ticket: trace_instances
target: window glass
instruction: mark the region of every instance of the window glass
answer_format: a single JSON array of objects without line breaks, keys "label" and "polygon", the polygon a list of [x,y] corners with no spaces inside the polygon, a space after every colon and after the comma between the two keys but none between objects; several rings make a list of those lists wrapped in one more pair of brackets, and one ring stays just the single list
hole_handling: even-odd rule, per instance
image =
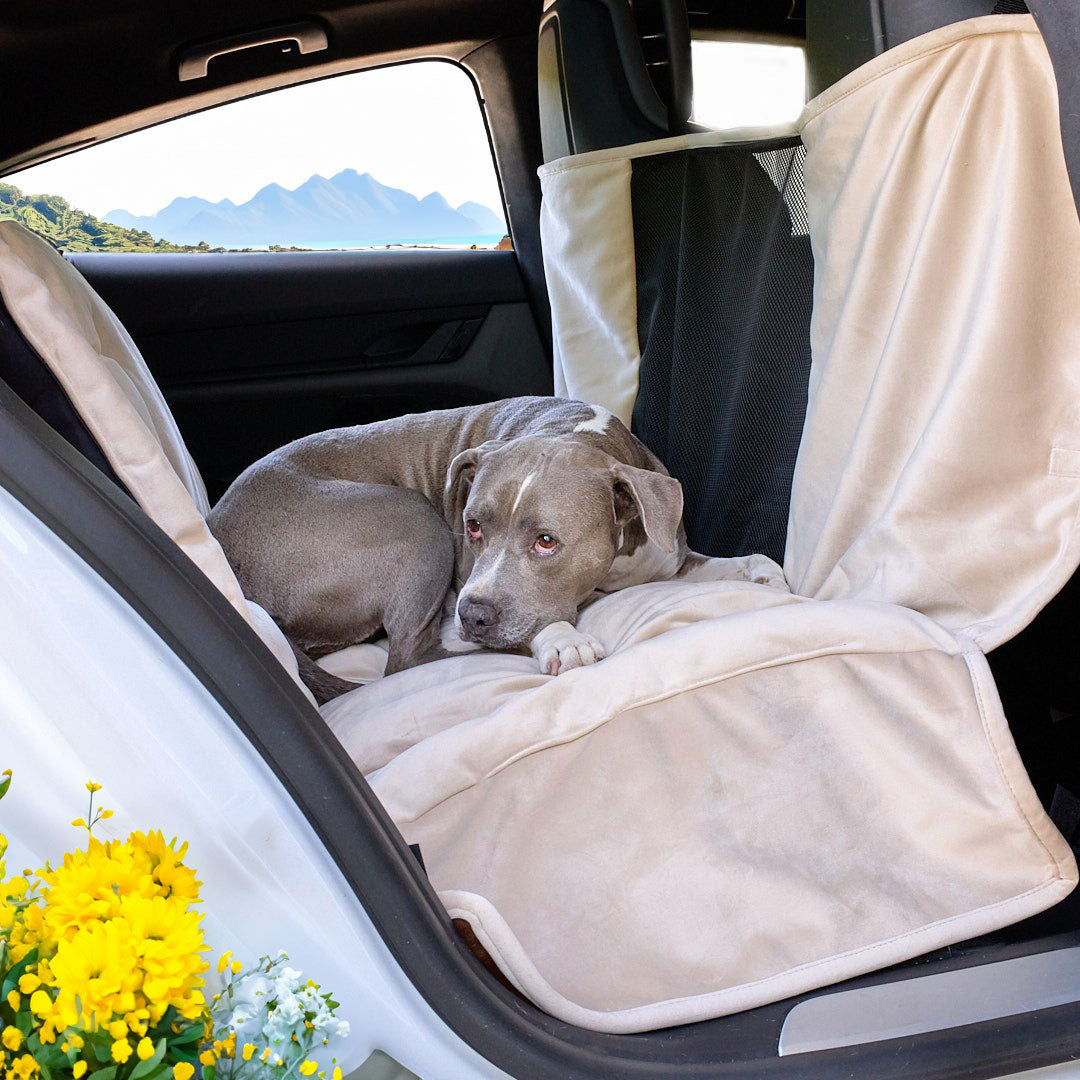
[{"label": "window glass", "polygon": [[411,247],[494,248],[508,232],[487,136],[474,86],[461,67],[443,61],[423,61],[344,75],[264,94],[165,123],[0,179],[0,217],[16,217],[63,248],[72,251],[264,250]]},{"label": "window glass", "polygon": [[804,49],[796,46],[716,40],[693,40],[691,45],[694,94],[693,121],[715,129],[779,125],[793,121],[799,114],[805,102],[806,71]]}]

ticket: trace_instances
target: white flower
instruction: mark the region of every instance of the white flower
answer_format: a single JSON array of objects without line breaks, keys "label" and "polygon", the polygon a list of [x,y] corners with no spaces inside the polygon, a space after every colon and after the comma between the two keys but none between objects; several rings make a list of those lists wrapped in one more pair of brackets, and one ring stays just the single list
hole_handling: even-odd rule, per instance
[{"label": "white flower", "polygon": [[302,1020],[304,1011],[294,995],[290,994],[278,998],[275,1013],[291,1026]]},{"label": "white flower", "polygon": [[275,988],[273,981],[259,971],[244,976],[233,984],[232,1000],[233,1004],[265,1005],[272,997],[271,991]]},{"label": "white flower", "polygon": [[[343,1038],[349,1034],[349,1023],[337,1019],[324,994],[298,970],[283,965],[288,958],[283,953],[271,961],[264,957],[261,968],[231,980],[212,1010],[214,1038],[223,1041],[233,1032],[238,1047],[249,1042],[260,1048],[258,1054],[243,1066],[243,1080],[281,1080],[283,1066],[290,1070],[311,1053],[316,1043],[324,1045],[332,1038]],[[263,1060],[263,1048],[271,1048],[268,1056]],[[222,1074],[224,1080],[231,1074]]]}]

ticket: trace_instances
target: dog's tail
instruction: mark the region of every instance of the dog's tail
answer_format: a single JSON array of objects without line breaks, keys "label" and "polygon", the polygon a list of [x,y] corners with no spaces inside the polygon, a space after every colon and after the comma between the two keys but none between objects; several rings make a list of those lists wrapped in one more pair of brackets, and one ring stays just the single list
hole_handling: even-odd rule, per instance
[{"label": "dog's tail", "polygon": [[291,640],[287,638],[297,660],[300,677],[313,694],[318,704],[323,704],[351,690],[355,689],[362,684],[345,680],[333,675],[321,667]]}]

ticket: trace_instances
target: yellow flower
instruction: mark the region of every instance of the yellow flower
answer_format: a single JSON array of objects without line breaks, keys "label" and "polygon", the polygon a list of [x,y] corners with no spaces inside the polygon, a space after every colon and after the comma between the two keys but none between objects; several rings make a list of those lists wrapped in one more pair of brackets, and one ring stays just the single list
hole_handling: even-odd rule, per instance
[{"label": "yellow flower", "polygon": [[201,976],[209,966],[200,954],[205,950],[199,914],[187,910],[187,900],[178,898],[132,896],[119,899],[122,918],[114,921],[127,923],[137,944],[140,968],[143,973],[142,991],[147,1001],[157,1006],[173,1006],[186,1019],[196,1019],[203,1010],[205,1000],[200,988],[205,984]]},{"label": "yellow flower", "polygon": [[21,1032],[16,1028],[12,1026],[7,1026],[0,1035],[0,1041],[5,1049],[13,1053],[18,1050],[22,1043],[24,1038]]},{"label": "yellow flower", "polygon": [[18,981],[19,990],[24,994],[31,994],[41,986],[41,979],[34,973],[27,972],[20,977]]},{"label": "yellow flower", "polygon": [[82,1036],[72,1033],[68,1037],[70,1044],[80,1051],[84,1046],[84,1040]]},{"label": "yellow flower", "polygon": [[216,1062],[216,1057],[213,1051],[210,1050],[206,1050],[199,1055],[199,1060],[205,1067],[213,1066]]},{"label": "yellow flower", "polygon": [[194,871],[182,864],[189,845],[185,841],[178,850],[173,848],[173,842],[165,843],[162,832],[158,830],[150,833],[133,832],[127,842],[137,859],[146,866],[154,887],[154,894],[168,897],[179,897],[191,902],[199,902],[198,890],[201,883],[195,879]]},{"label": "yellow flower", "polygon": [[335,1066],[332,1075],[332,1080],[343,1080],[342,1070],[340,1066]]},{"label": "yellow flower", "polygon": [[136,1052],[139,1059],[144,1061],[153,1056],[155,1052],[155,1047],[153,1041],[148,1037],[143,1037],[139,1042],[136,1048]]},{"label": "yellow flower", "polygon": [[[38,949],[39,957],[47,957],[53,950],[51,931],[45,926],[41,898],[33,895],[28,881],[24,876],[0,883],[0,936],[6,937],[9,950],[8,960],[12,964],[18,964],[34,948]],[[39,976],[45,981],[46,976],[39,962],[38,967]]]},{"label": "yellow flower", "polygon": [[34,992],[30,998],[30,1011],[37,1016],[42,1017],[48,1016],[52,1012],[53,1006],[52,998],[47,991],[39,989]]},{"label": "yellow flower", "polygon": [[100,811],[99,818],[101,820],[105,820],[109,819],[114,816],[114,811],[110,809]]},{"label": "yellow flower", "polygon": [[147,1009],[138,1009],[129,1013],[123,1017],[124,1021],[131,1032],[141,1037],[145,1036],[148,1024],[149,1012]]},{"label": "yellow flower", "polygon": [[229,965],[232,955],[230,951],[226,951],[219,959],[217,967],[217,973],[222,974]]},{"label": "yellow flower", "polygon": [[89,779],[85,786],[87,791],[92,794],[102,789],[100,785]]},{"label": "yellow flower", "polygon": [[302,1076],[310,1076],[316,1072],[318,1068],[318,1063],[310,1060],[305,1060],[299,1065],[298,1070]]},{"label": "yellow flower", "polygon": [[81,1078],[86,1072],[88,1066],[86,1060],[79,1060],[74,1063],[73,1072],[74,1080],[81,1080]]},{"label": "yellow flower", "polygon": [[8,1075],[16,1080],[27,1080],[40,1070],[33,1057],[29,1054],[25,1054],[14,1061]]},{"label": "yellow flower", "polygon": [[122,1015],[135,1009],[135,991],[139,989],[141,974],[138,964],[137,941],[133,938],[130,927],[124,919],[112,919],[106,922],[94,921],[60,944],[51,965],[55,983],[58,987],[57,1010],[64,1018],[65,1026],[74,1026],[81,1016],[85,1024],[110,1022],[114,1013]]},{"label": "yellow flower", "polygon": [[190,1062],[179,1062],[173,1068],[172,1073],[174,1080],[191,1080],[195,1072],[194,1067]]},{"label": "yellow flower", "polygon": [[21,998],[17,990],[11,990],[7,996],[6,1000],[13,1012],[18,1012],[21,1004]]},{"label": "yellow flower", "polygon": [[251,1059],[256,1049],[255,1045],[251,1043],[245,1043],[242,1049],[242,1060],[246,1062]]},{"label": "yellow flower", "polygon": [[111,1048],[111,1056],[117,1063],[124,1064],[131,1057],[132,1049],[130,1043],[125,1039],[114,1041]]},{"label": "yellow flower", "polygon": [[44,886],[43,896],[47,907],[45,921],[57,940],[70,939],[80,928],[98,920],[109,919],[118,914],[120,896],[142,893],[153,895],[154,887],[148,876],[148,868],[136,862],[133,851],[125,845],[115,841],[105,844],[91,837],[86,849],[67,854],[60,867],[38,871]]},{"label": "yellow flower", "polygon": [[86,826],[86,822],[84,818],[80,817],[71,821],[71,825],[74,827],[85,828]]},{"label": "yellow flower", "polygon": [[230,968],[232,974],[237,974],[241,971],[243,966],[240,961],[233,961]]},{"label": "yellow flower", "polygon": [[123,1020],[117,1020],[107,1025],[107,1029],[112,1039],[115,1041],[124,1040],[128,1034],[128,1028],[126,1024]]}]

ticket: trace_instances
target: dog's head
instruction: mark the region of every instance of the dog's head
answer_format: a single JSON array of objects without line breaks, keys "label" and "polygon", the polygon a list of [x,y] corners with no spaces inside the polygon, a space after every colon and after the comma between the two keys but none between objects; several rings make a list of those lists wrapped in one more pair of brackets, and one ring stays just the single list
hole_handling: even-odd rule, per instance
[{"label": "dog's head", "polygon": [[462,588],[458,599],[456,622],[462,638],[495,648],[510,648],[527,644],[540,629],[556,621],[575,623],[578,607],[604,582],[620,549],[626,549],[628,535],[671,552],[677,548],[682,509],[682,491],[678,481],[661,473],[634,468],[585,443],[553,435],[490,443],[458,453],[447,472],[447,505],[460,527]]}]

